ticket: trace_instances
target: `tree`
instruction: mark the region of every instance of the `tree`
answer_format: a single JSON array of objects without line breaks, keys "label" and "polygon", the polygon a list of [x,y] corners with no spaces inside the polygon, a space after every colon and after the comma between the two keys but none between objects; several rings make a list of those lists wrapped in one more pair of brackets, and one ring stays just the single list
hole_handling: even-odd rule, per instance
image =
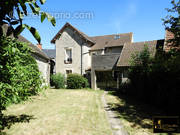
[{"label": "tree", "polygon": [[168,42],[172,44],[172,46],[177,47],[179,47],[180,45],[180,0],[177,1],[179,2],[177,2],[174,0],[172,0],[171,3],[174,6],[171,9],[167,8],[166,10],[171,14],[167,15],[165,19],[163,19],[164,24],[166,29],[174,34],[174,38],[169,40]]},{"label": "tree", "polygon": [[[24,16],[28,16],[28,9],[29,7],[31,12],[35,15],[41,16],[41,21],[42,23],[45,19],[46,18],[51,22],[54,27],[56,23],[54,16],[53,18],[50,14],[40,11],[40,8],[38,4],[44,5],[43,4],[47,1],[45,0],[1,0],[0,3],[0,25],[7,24],[10,26],[6,34],[8,36],[12,34],[14,34],[15,38],[18,35],[26,28],[30,31],[36,40],[37,40],[40,44],[41,40],[40,36],[38,32],[35,28],[23,23],[23,18]],[[2,36],[3,32],[2,27],[0,30],[0,33]],[[14,30],[12,26],[15,26],[16,24],[16,28]]]}]

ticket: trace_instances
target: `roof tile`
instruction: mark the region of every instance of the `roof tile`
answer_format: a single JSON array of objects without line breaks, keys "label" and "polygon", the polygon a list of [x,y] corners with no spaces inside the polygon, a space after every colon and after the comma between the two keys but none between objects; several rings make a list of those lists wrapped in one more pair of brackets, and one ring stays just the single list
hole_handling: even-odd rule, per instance
[{"label": "roof tile", "polygon": [[[91,50],[97,50],[102,49],[107,47],[111,47],[122,46],[125,44],[123,43],[131,43],[132,41],[132,33],[130,32],[131,33],[116,34],[108,35],[100,36],[90,37],[96,44],[91,47]],[[115,35],[116,37],[117,35],[121,36],[117,39],[115,39]]]},{"label": "roof tile", "polygon": [[164,40],[155,40],[153,41],[138,42],[130,43],[125,43],[125,44],[122,51],[119,59],[117,63],[117,67],[125,67],[130,66],[130,62],[132,55],[137,53],[143,50],[145,45],[147,45],[150,52],[152,56],[154,56],[158,47],[161,46],[165,45],[164,44]]}]

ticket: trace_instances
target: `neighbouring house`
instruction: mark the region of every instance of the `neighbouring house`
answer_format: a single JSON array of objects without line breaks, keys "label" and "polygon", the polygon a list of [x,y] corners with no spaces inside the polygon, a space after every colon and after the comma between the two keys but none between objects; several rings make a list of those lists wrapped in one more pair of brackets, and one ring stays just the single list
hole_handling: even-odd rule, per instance
[{"label": "neighbouring house", "polygon": [[[164,46],[164,40],[159,40],[140,42],[133,42],[133,33],[131,32],[127,33],[107,35],[90,37],[80,31],[70,24],[66,23],[55,36],[51,41],[51,43],[55,44],[56,56],[56,72],[62,73],[66,75],[70,73],[78,73],[82,75],[87,74],[90,72],[91,76],[91,87],[94,89],[106,87],[110,87],[119,88],[119,83],[127,81],[127,70],[130,65],[129,61],[131,60],[131,56],[136,53],[141,51],[146,43],[153,56],[159,46]],[[109,82],[102,82],[106,79],[104,78],[108,78]]]},{"label": "neighbouring house", "polygon": [[29,46],[32,50],[32,55],[35,59],[38,65],[39,71],[40,71],[45,82],[45,85],[49,85],[50,81],[50,59],[42,50],[42,45],[40,44],[34,45],[29,41],[25,38],[23,36],[19,35],[18,38],[19,41],[28,43]]},{"label": "neighbouring house", "polygon": [[[34,45],[28,40],[24,37],[20,35],[18,37],[18,41],[19,41],[23,42],[28,43],[29,46],[32,50],[32,55],[35,59],[38,65],[39,71],[41,72],[43,80],[46,81],[42,84],[45,85],[49,85],[50,81],[50,58],[40,49],[42,49],[42,45],[41,44],[35,45]],[[7,33],[8,25],[3,25],[2,28],[3,28],[3,32],[6,33]],[[12,35],[11,36],[12,38]]]},{"label": "neighbouring house", "polygon": [[116,65],[117,69],[115,69],[121,71],[120,77],[121,75],[122,82],[126,82],[127,78],[128,80],[127,73],[127,69],[131,66],[130,63],[132,59],[132,55],[136,54],[136,53],[140,52],[144,49],[145,45],[147,45],[150,52],[151,56],[155,56],[157,49],[163,47],[164,43],[164,40],[163,39],[161,40],[148,41],[140,42],[128,43],[124,44],[123,50],[118,61]]}]

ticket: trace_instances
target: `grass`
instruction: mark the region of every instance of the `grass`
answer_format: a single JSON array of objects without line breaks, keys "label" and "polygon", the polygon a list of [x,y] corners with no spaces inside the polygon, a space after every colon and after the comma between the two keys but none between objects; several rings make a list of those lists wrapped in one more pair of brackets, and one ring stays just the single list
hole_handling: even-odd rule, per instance
[{"label": "grass", "polygon": [[[130,135],[154,135],[152,128],[152,116],[160,115],[164,113],[162,111],[157,109],[157,108],[152,107],[137,101],[130,97],[125,96],[120,94],[117,96],[117,92],[109,92],[105,97],[110,108],[115,111],[118,117],[121,121],[124,126],[125,130],[127,130],[128,131]],[[158,135],[171,135],[169,134],[163,133],[159,134],[155,134]],[[172,135],[178,135],[176,134],[171,134]]]},{"label": "grass", "polygon": [[61,90],[49,89],[40,95],[30,98],[32,99],[21,104],[11,105],[7,109],[4,113],[6,117],[7,121],[7,126],[3,131],[4,134],[11,135],[112,135],[112,132],[108,123],[101,100],[101,96],[104,91],[82,90]]}]

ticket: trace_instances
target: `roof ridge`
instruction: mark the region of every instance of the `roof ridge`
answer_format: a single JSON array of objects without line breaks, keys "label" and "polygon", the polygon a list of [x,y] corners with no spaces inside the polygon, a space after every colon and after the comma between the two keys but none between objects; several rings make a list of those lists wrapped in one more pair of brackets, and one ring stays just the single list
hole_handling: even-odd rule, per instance
[{"label": "roof ridge", "polygon": [[111,34],[105,35],[93,36],[89,36],[90,38],[97,37],[112,36],[113,35],[122,35],[129,34],[133,34],[133,32],[129,32],[127,33],[123,33]]},{"label": "roof ridge", "polygon": [[156,39],[158,40],[153,40],[141,41],[129,43],[127,44],[139,43],[152,42],[160,40],[165,40],[163,39]]},{"label": "roof ridge", "polygon": [[68,22],[65,23],[65,24],[58,32],[53,38],[51,41],[51,43],[55,43],[55,42],[57,39],[60,34],[61,36],[62,31],[68,26],[69,26],[79,33],[84,39],[94,44],[95,44],[95,42],[89,38],[89,36],[82,32],[78,29],[76,28]]}]

